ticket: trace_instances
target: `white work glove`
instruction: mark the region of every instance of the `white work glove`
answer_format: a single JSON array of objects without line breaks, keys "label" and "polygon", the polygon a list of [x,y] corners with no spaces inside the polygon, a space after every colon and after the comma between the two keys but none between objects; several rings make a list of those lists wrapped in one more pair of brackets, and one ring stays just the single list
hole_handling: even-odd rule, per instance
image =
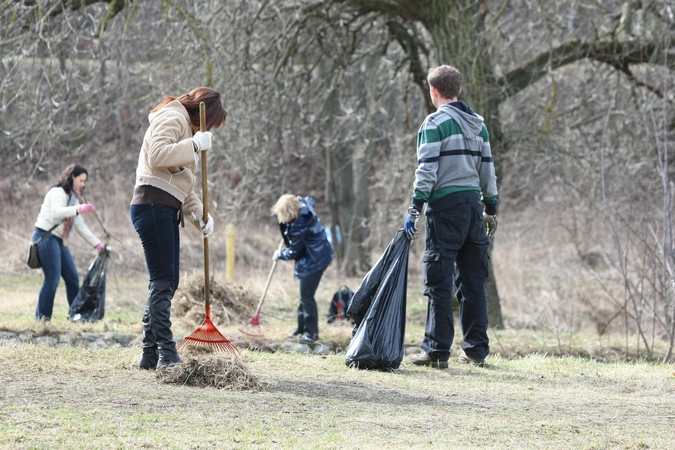
[{"label": "white work glove", "polygon": [[487,235],[490,240],[492,240],[495,234],[497,227],[498,223],[497,219],[497,215],[489,215],[484,212],[483,215],[483,224]]},{"label": "white work glove", "polygon": [[198,152],[203,150],[207,150],[211,148],[211,143],[212,133],[207,131],[205,132],[197,131],[192,139],[193,143]]},{"label": "white work glove", "polygon": [[280,250],[276,250],[273,255],[272,260],[275,261],[279,259],[281,251]]},{"label": "white work glove", "polygon": [[212,216],[208,213],[208,220],[205,224],[201,216],[197,216],[193,211],[192,216],[195,221],[199,223],[199,226],[204,238],[207,238],[213,232],[214,222]]}]

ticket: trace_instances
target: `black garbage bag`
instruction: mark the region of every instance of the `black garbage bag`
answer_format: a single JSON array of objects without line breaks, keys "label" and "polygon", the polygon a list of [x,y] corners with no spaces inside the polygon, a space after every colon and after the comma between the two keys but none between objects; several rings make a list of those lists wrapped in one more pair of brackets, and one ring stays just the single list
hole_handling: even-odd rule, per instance
[{"label": "black garbage bag", "polygon": [[100,252],[92,262],[77,295],[70,306],[68,317],[71,321],[78,322],[92,322],[104,318],[105,304],[106,270],[111,251],[110,247],[106,247],[104,251]]},{"label": "black garbage bag", "polygon": [[346,365],[362,369],[393,370],[398,368],[404,356],[404,342],[406,311],[407,273],[410,242],[403,230],[399,230],[377,263],[366,275],[351,300],[347,314],[355,323],[352,339],[345,353]]}]

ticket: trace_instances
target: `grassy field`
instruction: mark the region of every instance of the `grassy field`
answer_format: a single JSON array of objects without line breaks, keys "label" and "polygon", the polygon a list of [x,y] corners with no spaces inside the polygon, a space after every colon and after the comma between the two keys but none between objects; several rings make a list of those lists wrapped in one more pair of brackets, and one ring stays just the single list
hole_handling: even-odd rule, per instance
[{"label": "grassy field", "polygon": [[[493,353],[484,369],[460,365],[454,356],[447,371],[403,365],[392,374],[346,368],[343,354],[319,355],[241,351],[246,368],[267,386],[261,391],[242,391],[163,384],[153,373],[138,370],[139,347],[92,350],[67,346],[55,348],[37,344],[0,341],[0,447],[9,449],[116,448],[178,449],[357,448],[424,448],[669,449],[675,441],[675,367],[638,361],[601,363],[597,358],[545,356],[561,353],[560,337],[544,330],[490,330]],[[93,324],[73,324],[65,320],[66,303],[60,286],[53,321],[47,325],[35,322],[32,317],[41,278],[0,277],[0,330],[48,332],[115,331],[134,335],[140,333],[139,321],[146,288],[145,280],[109,280],[106,319]],[[278,342],[292,328],[297,286],[289,276],[281,276],[271,285],[263,339]],[[568,354],[597,356],[598,347],[609,353],[614,345],[596,342],[592,336],[566,335],[563,344]],[[419,301],[411,300],[406,344],[417,345],[423,335]],[[349,341],[349,326],[328,326],[321,322],[322,339]],[[195,324],[175,320],[176,336],[187,335]],[[242,323],[219,327],[227,337],[237,337]],[[330,282],[318,293],[322,299],[328,298]],[[326,301],[319,306],[325,313]]]},{"label": "grassy field", "polygon": [[675,440],[675,380],[672,367],[643,364],[605,364],[572,357],[552,358],[536,355],[514,360],[491,358],[487,369],[471,368],[454,363],[445,371],[405,366],[394,373],[369,372],[346,368],[342,354],[323,356],[280,353],[242,352],[250,371],[269,384],[263,392],[235,391],[167,385],[157,382],[154,374],[135,369],[138,349],[91,350],[24,345],[0,347],[0,402],[0,445],[4,448],[460,448],[501,448],[668,449]]}]

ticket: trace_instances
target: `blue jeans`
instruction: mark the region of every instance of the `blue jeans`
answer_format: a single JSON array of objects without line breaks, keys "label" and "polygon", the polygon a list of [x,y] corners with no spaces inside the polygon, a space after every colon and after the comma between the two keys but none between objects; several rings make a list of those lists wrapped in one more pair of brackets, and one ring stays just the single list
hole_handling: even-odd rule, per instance
[{"label": "blue jeans", "polygon": [[[71,254],[68,247],[64,245],[62,239],[49,232],[38,245],[38,253],[45,278],[39,294],[35,315],[37,320],[51,320],[55,295],[61,277],[64,279],[68,304],[70,305],[79,292],[79,276]],[[32,236],[32,241],[35,241],[46,231],[36,227]]]},{"label": "blue jeans", "polygon": [[131,221],[141,240],[148,270],[150,282],[159,281],[172,282],[175,289],[179,283],[180,242],[178,210],[169,206],[147,204],[149,205],[131,205],[130,210]]},{"label": "blue jeans", "polygon": [[448,361],[454,336],[454,325],[452,305],[453,282],[457,271],[457,284],[461,285],[460,318],[464,341],[462,347],[467,356],[477,359],[484,359],[489,353],[487,302],[485,286],[488,276],[488,253],[489,241],[484,230],[482,218],[482,207],[478,193],[455,193],[458,202],[446,209],[428,214],[426,218],[426,237],[424,259],[425,294],[428,298],[428,313],[422,349],[434,359]]}]

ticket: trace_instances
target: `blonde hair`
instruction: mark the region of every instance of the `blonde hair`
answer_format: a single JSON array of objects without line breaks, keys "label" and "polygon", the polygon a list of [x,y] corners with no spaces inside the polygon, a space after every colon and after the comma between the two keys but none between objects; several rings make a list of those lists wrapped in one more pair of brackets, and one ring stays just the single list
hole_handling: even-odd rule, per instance
[{"label": "blonde hair", "polygon": [[287,223],[297,218],[299,212],[301,208],[300,202],[296,196],[291,194],[284,194],[277,201],[272,210],[273,214],[277,216],[279,223]]}]

